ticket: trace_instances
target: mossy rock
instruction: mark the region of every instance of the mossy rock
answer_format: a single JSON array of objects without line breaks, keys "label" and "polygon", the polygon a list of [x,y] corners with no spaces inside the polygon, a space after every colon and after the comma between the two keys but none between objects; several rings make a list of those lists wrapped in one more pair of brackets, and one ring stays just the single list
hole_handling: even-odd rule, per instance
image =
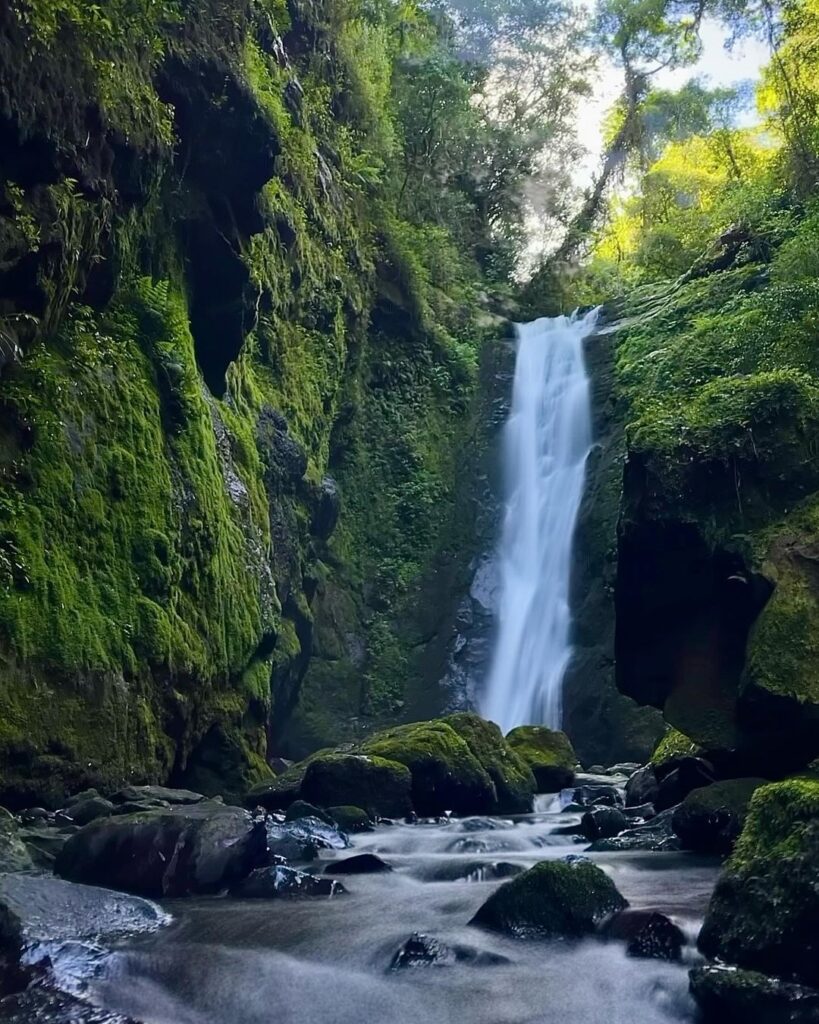
[{"label": "mossy rock", "polygon": [[815,1024],[819,1019],[819,990],[769,977],[759,972],[739,969],[732,966],[711,964],[693,969],[690,975],[690,990],[696,1001],[705,1024],[810,1024]]},{"label": "mossy rock", "polygon": [[312,757],[293,765],[277,776],[266,779],[252,787],[247,793],[243,801],[244,805],[251,808],[260,806],[269,811],[280,811],[285,810],[295,801],[301,797],[301,786]]},{"label": "mossy rock", "polygon": [[676,758],[688,756],[701,756],[702,750],[695,742],[674,728],[669,728],[657,745],[651,755],[650,762],[661,775],[664,764]]},{"label": "mossy rock", "polygon": [[412,809],[411,793],[412,777],[409,769],[405,764],[375,756],[347,753],[327,754],[311,759],[306,769],[300,788],[300,798],[323,807],[346,805],[360,807],[370,814],[391,817],[409,814]]},{"label": "mossy rock", "polygon": [[539,792],[557,792],[572,785],[574,780],[577,757],[570,741],[565,733],[542,726],[521,726],[512,730],[505,738],[508,744],[530,767],[534,775]]},{"label": "mossy rock", "polygon": [[372,831],[373,824],[368,814],[362,807],[346,806],[335,806],[327,808],[327,812],[334,820],[341,831],[348,833]]},{"label": "mossy rock", "polygon": [[674,813],[672,823],[674,831],[681,841],[683,848],[703,853],[727,854],[732,851],[745,823],[751,799],[755,791],[768,781],[760,778],[745,778],[719,782],[693,790],[683,801]]},{"label": "mossy rock", "polygon": [[477,912],[471,923],[492,930],[523,938],[545,938],[578,939],[593,933],[607,918],[629,906],[612,880],[597,866],[584,858],[571,861],[542,861],[496,890]]},{"label": "mossy rock", "polygon": [[375,734],[360,748],[364,754],[402,763],[410,770],[412,781],[412,801],[415,811],[422,815],[437,815],[448,811],[464,815],[490,813],[497,804],[497,795],[494,783],[466,742],[444,719],[399,726]]},{"label": "mossy rock", "polygon": [[819,886],[819,782],[801,778],[761,787],[753,795],[745,826],[713,894],[698,943],[702,953],[745,968],[819,987]]},{"label": "mossy rock", "polygon": [[506,742],[500,729],[496,724],[489,722],[472,712],[459,712],[446,717],[444,721],[451,726],[466,743],[494,783],[497,795],[496,811],[503,814],[526,813],[532,810],[533,797],[538,787],[530,765]]}]

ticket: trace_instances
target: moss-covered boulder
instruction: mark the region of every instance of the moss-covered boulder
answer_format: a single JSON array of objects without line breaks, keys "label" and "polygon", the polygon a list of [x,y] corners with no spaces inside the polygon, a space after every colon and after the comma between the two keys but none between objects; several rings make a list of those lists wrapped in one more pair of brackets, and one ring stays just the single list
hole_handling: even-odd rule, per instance
[{"label": "moss-covered boulder", "polygon": [[479,909],[470,923],[492,930],[523,938],[544,938],[575,939],[591,934],[612,915],[626,908],[628,904],[609,877],[598,867],[584,858],[571,861],[543,861],[498,888]]},{"label": "moss-covered boulder", "polygon": [[727,854],[731,852],[743,828],[752,796],[759,787],[766,784],[766,780],[758,778],[746,778],[723,781],[693,790],[675,810],[672,820],[672,826],[684,849],[705,853]]},{"label": "moss-covered boulder", "polygon": [[815,1024],[819,1019],[819,990],[769,977],[764,974],[731,966],[711,964],[693,969],[690,975],[690,990],[698,1005],[704,1024],[798,1024]]},{"label": "moss-covered boulder", "polygon": [[412,801],[415,811],[422,815],[435,815],[449,811],[459,814],[478,814],[491,812],[497,805],[497,795],[494,783],[465,740],[443,719],[400,726],[374,734],[361,748],[362,753],[406,765],[410,772]]},{"label": "moss-covered boulder", "polygon": [[705,955],[745,968],[819,987],[819,885],[819,781],[796,779],[759,788],[753,795],[746,823],[735,849],[715,889],[699,939],[699,948]]},{"label": "moss-covered boulder", "polygon": [[570,741],[564,733],[541,726],[522,726],[512,730],[505,738],[508,744],[530,767],[534,775],[539,792],[557,792],[573,784],[577,759]]},{"label": "moss-covered boulder", "polygon": [[300,795],[302,799],[323,807],[342,805],[353,805],[362,808],[370,814],[390,817],[406,815],[412,811],[411,791],[412,777],[409,769],[404,763],[379,757],[361,754],[339,753],[314,757],[307,766],[300,788]]},{"label": "moss-covered boulder", "polygon": [[666,765],[679,757],[700,756],[702,752],[701,748],[692,740],[674,728],[669,728],[657,745],[651,755],[650,762],[658,775],[662,775]]},{"label": "moss-covered boulder", "polygon": [[362,807],[348,806],[335,806],[327,808],[327,812],[333,819],[342,831],[348,833],[353,833],[371,831],[373,827],[372,819]]},{"label": "moss-covered boulder", "polygon": [[444,719],[466,743],[494,783],[497,796],[495,811],[506,814],[527,813],[532,809],[533,798],[538,786],[531,768],[525,759],[506,742],[500,729],[495,723],[489,722],[472,712],[459,712],[448,716]]},{"label": "moss-covered boulder", "polygon": [[245,806],[253,808],[259,806],[269,811],[276,811],[285,810],[300,797],[301,786],[309,763],[308,759],[292,766],[277,776],[268,778],[252,787],[247,793],[243,801]]}]

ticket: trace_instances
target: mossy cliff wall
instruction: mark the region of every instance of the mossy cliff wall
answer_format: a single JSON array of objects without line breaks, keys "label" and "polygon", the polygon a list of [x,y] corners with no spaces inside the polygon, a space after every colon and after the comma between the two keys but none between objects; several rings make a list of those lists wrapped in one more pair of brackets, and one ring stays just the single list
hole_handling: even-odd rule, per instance
[{"label": "mossy cliff wall", "polygon": [[819,292],[801,253],[815,245],[815,225],[795,223],[786,241],[763,258],[752,241],[715,271],[695,274],[630,312],[638,315],[617,337],[617,386],[628,424],[615,591],[617,680],[621,692],[662,710],[667,721],[707,750],[745,770],[785,773],[811,761],[819,752],[819,691],[816,684],[819,637],[819,524],[817,520],[819,417],[815,331]]},{"label": "mossy cliff wall", "polygon": [[[454,464],[469,426],[477,338],[473,301],[451,262],[452,287],[442,298],[419,251],[446,264],[439,236],[401,221],[360,167],[364,142],[379,129],[373,97],[379,72],[356,63],[358,22],[342,20],[332,3],[265,0],[122,0],[102,7],[67,0],[0,3],[0,803],[57,800],[65,788],[130,780],[172,780],[215,791],[237,792],[266,771],[265,758],[290,724],[296,747],[340,738],[370,721],[399,716],[412,678],[410,652],[423,638],[411,624],[411,595],[444,548],[456,564],[459,535],[452,525]],[[307,671],[306,700],[295,712]]]}]

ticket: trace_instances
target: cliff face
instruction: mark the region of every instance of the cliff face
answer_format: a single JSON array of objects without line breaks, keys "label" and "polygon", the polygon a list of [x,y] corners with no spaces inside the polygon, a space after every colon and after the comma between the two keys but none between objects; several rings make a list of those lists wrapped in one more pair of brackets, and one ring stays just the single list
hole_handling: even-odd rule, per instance
[{"label": "cliff face", "polygon": [[[356,140],[376,128],[350,25],[341,25],[331,4],[198,0],[130,5],[127,17],[91,4],[0,4],[0,738],[1,804],[46,802],[81,785],[168,779],[205,791],[238,792],[267,771],[264,756],[280,747],[286,722],[295,747],[342,739],[365,723],[400,716],[423,629],[414,616],[412,594],[442,552],[457,566],[460,536],[452,525],[454,468],[461,439],[469,430],[474,354],[450,342],[429,300],[428,277],[409,226],[398,222],[356,165]],[[468,325],[470,314],[450,298],[454,318]]]},{"label": "cliff face", "polygon": [[662,710],[666,720],[713,755],[742,771],[788,772],[819,755],[816,673],[819,597],[815,567],[817,547],[817,365],[814,342],[817,305],[816,281],[791,264],[792,250],[810,237],[808,222],[792,240],[762,263],[746,255],[720,270],[683,283],[661,297],[617,338],[617,385],[629,420],[615,589],[617,684],[623,693]]},{"label": "cliff face", "polygon": [[623,468],[626,456],[625,420],[626,410],[618,397],[615,372],[615,341],[601,321],[601,330],[591,335],[585,343],[585,361],[591,384],[592,421],[594,444],[587,463],[584,497],[580,507],[574,543],[571,582],[571,599],[573,622],[573,654],[564,679],[564,725],[583,764],[612,764],[618,761],[645,761],[663,733],[662,718],[653,710],[639,706],[618,691],[615,680],[615,589],[618,577],[618,531],[623,489]]}]

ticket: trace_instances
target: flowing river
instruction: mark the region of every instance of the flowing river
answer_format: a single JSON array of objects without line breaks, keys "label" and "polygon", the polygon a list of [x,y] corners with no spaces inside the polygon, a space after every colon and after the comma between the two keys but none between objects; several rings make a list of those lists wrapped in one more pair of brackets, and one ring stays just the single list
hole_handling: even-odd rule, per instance
[{"label": "flowing river", "polygon": [[[334,858],[375,851],[394,868],[393,873],[344,877],[347,894],[321,899],[236,900],[215,898],[165,903],[175,920],[167,929],[133,941],[114,953],[89,991],[97,1005],[151,1024],[522,1024],[664,1024],[695,1019],[686,976],[694,950],[690,945],[681,964],[627,958],[622,944],[591,940],[580,943],[521,941],[483,931],[467,923],[492,890],[500,884],[498,862],[529,867],[538,861],[582,852],[585,846],[558,830],[579,824],[579,814],[561,812],[559,798],[540,797],[536,813],[513,818],[461,819],[430,823],[379,825],[374,832],[354,837],[354,850],[326,852],[308,870],[320,871]],[[716,863],[686,853],[592,853],[590,857],[610,874],[633,907],[658,909],[672,916],[690,939],[697,933],[717,872]],[[469,946],[507,961],[389,970],[395,951],[417,930],[449,944]]]},{"label": "flowing river", "polygon": [[498,555],[500,590],[497,639],[481,713],[506,731],[523,724],[544,724],[556,729],[561,727],[561,685],[571,655],[569,593],[572,540],[583,491],[585,464],[591,445],[590,390],[583,357],[583,342],[595,326],[597,310],[582,316],[544,318],[517,327],[518,345],[511,408],[504,434],[504,467],[506,482],[506,504]]}]

